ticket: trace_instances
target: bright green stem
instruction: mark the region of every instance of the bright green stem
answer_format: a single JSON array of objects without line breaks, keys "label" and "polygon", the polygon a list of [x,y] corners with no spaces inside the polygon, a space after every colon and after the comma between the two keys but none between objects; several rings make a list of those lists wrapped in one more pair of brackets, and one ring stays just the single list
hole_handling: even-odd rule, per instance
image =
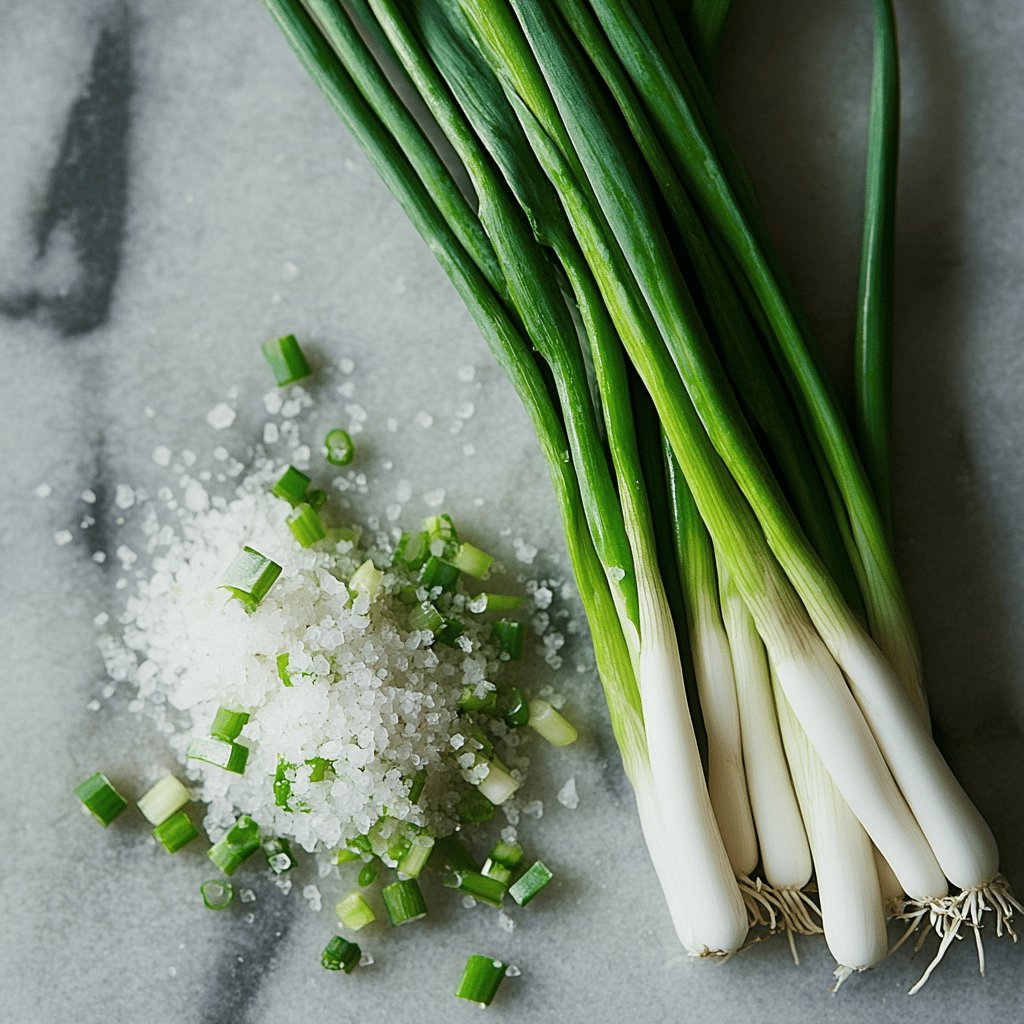
[{"label": "bright green stem", "polygon": [[855,422],[860,448],[880,506],[888,524],[891,516],[891,491],[890,464],[895,218],[900,110],[900,83],[896,15],[891,0],[873,0],[874,16],[873,70],[868,140],[863,233],[855,342]]}]

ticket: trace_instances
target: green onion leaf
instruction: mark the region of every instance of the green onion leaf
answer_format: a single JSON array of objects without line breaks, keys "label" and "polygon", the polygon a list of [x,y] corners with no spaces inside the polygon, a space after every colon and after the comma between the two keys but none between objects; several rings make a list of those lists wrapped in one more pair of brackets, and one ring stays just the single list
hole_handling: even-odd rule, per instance
[{"label": "green onion leaf", "polygon": [[337,466],[347,465],[352,462],[355,452],[355,447],[349,432],[339,428],[330,431],[326,436],[324,443],[325,457],[330,464]]},{"label": "green onion leaf", "polygon": [[476,871],[451,871],[444,876],[443,883],[446,887],[459,890],[479,901],[501,908],[506,886],[503,882]]},{"label": "green onion leaf", "polygon": [[377,596],[381,587],[383,576],[383,571],[376,568],[372,560],[366,559],[353,573],[349,582],[349,589],[353,591],[365,591],[372,602]]},{"label": "green onion leaf", "polygon": [[512,879],[513,872],[511,868],[496,861],[489,857],[484,863],[481,873],[486,876],[500,882],[503,886],[508,887]]},{"label": "green onion leaf", "polygon": [[282,652],[276,656],[276,666],[278,676],[284,686],[289,687],[293,686],[288,671],[288,667],[290,656],[290,652]]},{"label": "green onion leaf", "polygon": [[177,812],[153,829],[153,836],[164,846],[168,853],[174,853],[198,836],[198,832],[187,813],[183,810]]},{"label": "green onion leaf", "polygon": [[492,635],[497,641],[501,652],[507,654],[511,660],[521,658],[524,632],[525,628],[522,623],[506,619],[501,619],[492,624]]},{"label": "green onion leaf", "polygon": [[121,813],[127,805],[127,801],[120,795],[102,772],[97,772],[74,788],[74,794],[82,803],[105,827]]},{"label": "green onion leaf", "polygon": [[467,960],[462,978],[455,992],[456,997],[478,1004],[482,1008],[489,1007],[506,973],[507,966],[504,962],[480,955],[471,955]]},{"label": "green onion leaf", "polygon": [[434,554],[432,544],[439,541],[442,546],[442,555],[446,558],[453,557],[459,545],[459,537],[453,521],[448,514],[442,514],[438,516],[427,516],[423,522],[423,527],[428,536],[428,541],[431,546],[430,552]]},{"label": "green onion leaf", "polygon": [[503,865],[509,868],[515,868],[521,862],[524,850],[518,844],[500,841],[493,846],[488,859],[493,862]]},{"label": "green onion leaf", "polygon": [[204,881],[200,887],[203,902],[207,909],[214,910],[223,910],[232,902],[234,895],[234,889],[232,883],[219,879]]},{"label": "green onion leaf", "polygon": [[282,567],[247,545],[236,557],[227,570],[220,586],[228,591],[250,611],[255,610],[280,574]]},{"label": "green onion leaf", "polygon": [[325,969],[335,971],[344,971],[347,975],[359,964],[361,957],[361,950],[358,944],[349,941],[340,936],[334,936],[323,951],[321,958],[321,964]]},{"label": "green onion leaf", "polygon": [[287,777],[287,772],[294,770],[297,766],[279,757],[274,775],[273,789],[275,796],[275,805],[290,810],[289,803],[291,788],[291,782]]},{"label": "green onion leaf", "polygon": [[523,726],[529,722],[530,714],[529,706],[520,690],[514,686],[504,688],[497,693],[496,710],[508,726],[513,728]]},{"label": "green onion leaf", "polygon": [[397,927],[418,920],[426,915],[427,908],[417,881],[410,878],[400,880],[382,888],[381,894],[391,925]]},{"label": "green onion leaf", "polygon": [[357,876],[357,884],[361,887],[366,887],[372,884],[378,878],[380,864],[378,860],[374,858],[362,866]]},{"label": "green onion leaf", "polygon": [[557,747],[569,745],[577,739],[577,729],[546,701],[538,698],[529,701],[529,717],[528,724],[551,744]]},{"label": "green onion leaf", "polygon": [[477,789],[470,789],[459,796],[454,808],[456,816],[462,824],[468,824],[481,823],[493,817],[495,810],[495,805]]},{"label": "green onion leaf", "polygon": [[430,602],[423,602],[410,612],[408,620],[408,626],[411,631],[426,630],[436,634],[444,624],[444,618]]},{"label": "green onion leaf", "polygon": [[509,894],[518,905],[525,906],[550,882],[553,876],[551,871],[538,859],[509,889]]},{"label": "green onion leaf", "polygon": [[497,690],[488,690],[478,694],[476,685],[466,685],[462,688],[456,705],[462,710],[470,712],[481,712],[487,714],[492,714],[497,710],[498,696]]},{"label": "green onion leaf", "polygon": [[463,542],[459,546],[452,560],[452,564],[456,566],[460,571],[477,578],[484,578],[494,561],[494,557],[471,544]]},{"label": "green onion leaf", "polygon": [[328,496],[326,492],[322,489],[317,488],[308,492],[305,499],[306,503],[317,513],[325,506]]},{"label": "green onion leaf", "polygon": [[303,501],[310,482],[309,477],[293,466],[289,465],[271,488],[271,494],[288,501],[293,507]]},{"label": "green onion leaf", "polygon": [[413,836],[406,851],[398,860],[396,869],[400,877],[411,878],[418,878],[433,851],[434,841],[430,836],[422,834]]},{"label": "green onion leaf", "polygon": [[454,647],[458,638],[464,633],[464,624],[460,621],[454,618],[446,618],[442,626],[435,632],[434,640],[438,642],[442,643],[450,647]]},{"label": "green onion leaf", "polygon": [[249,720],[250,716],[247,712],[233,710],[220,706],[217,711],[210,729],[210,735],[215,738],[230,742],[237,738]]},{"label": "green onion leaf", "polygon": [[525,602],[521,596],[489,593],[485,592],[472,598],[467,605],[469,611],[478,614],[485,612],[504,612],[517,610],[522,607]]},{"label": "green onion leaf", "polygon": [[310,375],[311,371],[307,361],[294,335],[289,334],[274,340],[265,342],[261,347],[263,354],[271,368],[278,386],[283,386],[293,383]]},{"label": "green onion leaf", "polygon": [[362,894],[354,889],[339,900],[335,908],[338,919],[343,926],[353,931],[357,931],[374,921],[376,915]]},{"label": "green onion leaf", "polygon": [[408,796],[409,802],[416,805],[422,792],[426,781],[427,775],[425,769],[420,769],[414,776],[411,782]]},{"label": "green onion leaf", "polygon": [[193,739],[188,747],[187,758],[215,765],[236,774],[244,774],[250,748],[236,742],[210,737]]},{"label": "green onion leaf", "polygon": [[404,532],[398,542],[394,556],[394,561],[410,569],[418,569],[423,565],[430,553],[429,545],[430,541],[426,531],[417,531],[412,533]]},{"label": "green onion leaf", "polygon": [[225,875],[231,876],[242,863],[260,847],[259,826],[249,815],[241,815],[225,836],[208,850],[208,856],[222,871]]},{"label": "green onion leaf", "polygon": [[189,802],[190,794],[186,788],[175,776],[168,774],[161,779],[140,798],[137,803],[139,810],[150,823],[156,826],[160,825]]},{"label": "green onion leaf", "polygon": [[455,565],[431,554],[420,572],[420,583],[428,589],[438,587],[444,591],[454,591],[459,578],[460,572]]},{"label": "green onion leaf", "polygon": [[325,538],[326,532],[317,512],[307,503],[300,503],[295,508],[286,518],[286,523],[297,542],[304,548],[309,548]]},{"label": "green onion leaf", "polygon": [[435,840],[435,847],[446,866],[453,871],[477,871],[479,867],[478,863],[457,834],[453,833],[447,836]]}]

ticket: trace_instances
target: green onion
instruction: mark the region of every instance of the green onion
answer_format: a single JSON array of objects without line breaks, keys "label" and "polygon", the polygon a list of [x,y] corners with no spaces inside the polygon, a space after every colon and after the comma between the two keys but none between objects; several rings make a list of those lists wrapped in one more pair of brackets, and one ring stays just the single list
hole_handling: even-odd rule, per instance
[{"label": "green onion", "polygon": [[501,619],[492,624],[492,634],[498,643],[500,651],[508,655],[510,659],[518,659],[521,655],[525,628],[522,623],[506,619]]},{"label": "green onion", "polygon": [[236,742],[206,737],[193,739],[189,745],[186,756],[190,759],[202,761],[222,768],[236,774],[244,774],[249,754],[249,748]]},{"label": "green onion", "polygon": [[460,795],[454,807],[455,815],[462,824],[470,824],[481,823],[493,817],[495,810],[495,804],[476,789],[470,789]]},{"label": "green onion", "polygon": [[445,592],[454,590],[458,581],[460,572],[455,565],[431,554],[427,559],[420,573],[420,583],[428,589],[438,587]]},{"label": "green onion", "polygon": [[492,565],[494,560],[493,556],[469,543],[463,542],[459,546],[452,560],[452,564],[463,573],[478,578],[484,578]]},{"label": "green onion", "polygon": [[515,686],[502,688],[498,693],[496,705],[497,712],[508,726],[514,728],[528,724],[530,716],[530,709],[520,690]]},{"label": "green onion", "polygon": [[210,735],[215,738],[229,742],[234,740],[238,737],[249,720],[250,716],[247,712],[233,710],[219,706],[210,729]]},{"label": "green onion", "polygon": [[246,545],[236,557],[227,570],[220,586],[228,591],[250,611],[255,610],[281,573],[281,566]]},{"label": "green onion", "polygon": [[420,568],[426,560],[430,553],[430,540],[427,531],[403,532],[396,547],[394,561],[410,569]]},{"label": "green onion", "polygon": [[333,771],[334,765],[331,760],[320,756],[316,756],[307,760],[303,763],[311,767],[309,782],[318,782],[323,781],[329,771]]},{"label": "green onion", "polygon": [[348,432],[340,428],[331,430],[326,436],[324,443],[324,449],[325,457],[330,464],[337,466],[347,465],[352,462],[355,452],[355,448],[352,438]]},{"label": "green onion", "polygon": [[204,904],[209,910],[223,910],[230,905],[234,897],[234,887],[230,882],[218,879],[204,881],[200,886],[200,890]]},{"label": "green onion", "polygon": [[293,466],[289,465],[271,488],[271,494],[288,501],[293,507],[303,501],[310,483],[309,477]]},{"label": "green onion", "polygon": [[482,1008],[489,1007],[506,973],[507,965],[501,961],[479,955],[471,955],[468,959],[460,982],[455,992],[456,997],[478,1004]]},{"label": "green onion", "polygon": [[378,878],[380,862],[375,858],[363,865],[357,876],[357,884],[361,887],[366,887],[372,884]]},{"label": "green onion", "polygon": [[294,335],[289,334],[274,340],[265,342],[261,347],[263,354],[271,368],[278,386],[283,386],[293,383],[310,375],[311,371],[307,361]]},{"label": "green onion", "polygon": [[187,813],[182,810],[174,814],[153,829],[153,835],[165,848],[170,853],[174,853],[198,836],[198,832]]},{"label": "green onion", "polygon": [[288,668],[290,657],[290,652],[282,652],[276,656],[276,668],[278,676],[284,686],[289,687],[293,685],[288,672]]},{"label": "green onion", "polygon": [[296,765],[278,757],[273,784],[273,789],[275,797],[275,805],[290,810],[289,801],[291,790],[291,782],[287,776],[287,772],[295,770]]},{"label": "green onion", "polygon": [[496,711],[498,702],[498,691],[491,689],[478,694],[476,685],[464,685],[457,700],[457,706],[462,710],[472,712],[482,712],[490,715]]},{"label": "green onion", "polygon": [[376,568],[371,560],[367,558],[353,573],[349,582],[349,589],[353,591],[365,591],[371,602],[376,598],[381,588],[383,576],[383,571]]},{"label": "green onion", "polygon": [[231,876],[245,860],[260,848],[259,826],[250,816],[242,815],[236,821],[227,834],[208,851],[208,856],[226,875]]},{"label": "green onion", "polygon": [[559,747],[569,745],[576,740],[578,734],[576,728],[546,701],[536,698],[529,701],[529,725],[545,739],[554,746]]},{"label": "green onion", "polygon": [[409,877],[392,883],[381,890],[381,894],[391,925],[397,927],[420,919],[427,914],[427,908],[417,881]]},{"label": "green onion", "polygon": [[295,865],[289,842],[281,837],[269,837],[261,842],[261,848],[266,858],[269,869],[277,876],[290,870]]},{"label": "green onion", "polygon": [[500,883],[507,888],[512,879],[513,872],[511,868],[492,859],[488,858],[484,863],[481,872],[484,876],[491,878]]},{"label": "green onion", "polygon": [[420,834],[413,836],[406,851],[398,860],[396,869],[400,877],[413,878],[418,878],[432,853],[435,841],[429,836]]},{"label": "green onion", "polygon": [[336,903],[336,913],[341,925],[353,931],[357,931],[374,921],[376,915],[361,893],[353,890]]},{"label": "green onion", "polygon": [[550,882],[553,876],[551,872],[542,862],[538,860],[512,884],[509,890],[509,894],[518,905],[525,906]]},{"label": "green onion", "polygon": [[102,772],[97,772],[81,783],[73,790],[74,794],[91,813],[106,827],[127,807],[127,801],[120,795]]},{"label": "green onion", "polygon": [[444,618],[430,602],[424,602],[411,610],[408,619],[408,628],[413,631],[425,630],[436,634],[444,624]]},{"label": "green onion", "polygon": [[435,848],[446,866],[453,871],[477,871],[480,867],[456,833],[451,834],[435,840]]},{"label": "green onion", "polygon": [[435,633],[435,640],[450,647],[454,647],[458,638],[463,634],[465,628],[463,623],[456,619],[450,617],[445,619],[444,623]]},{"label": "green onion", "polygon": [[305,498],[306,503],[316,512],[319,512],[326,504],[328,496],[324,489],[317,488],[308,492]]},{"label": "green onion", "polygon": [[139,810],[150,823],[156,826],[160,825],[187,804],[191,798],[188,790],[175,776],[168,774],[161,779],[140,798],[137,803]]},{"label": "green onion", "polygon": [[461,891],[477,900],[501,908],[506,887],[503,882],[476,871],[456,871],[446,873],[442,883],[447,887]]},{"label": "green onion", "polygon": [[362,954],[359,945],[349,941],[340,936],[334,936],[329,942],[322,954],[321,961],[323,968],[334,971],[344,971],[347,975],[359,964]]},{"label": "green onion", "polygon": [[522,596],[498,594],[484,592],[471,599],[467,607],[469,611],[478,614],[485,612],[504,612],[517,610],[523,606],[525,602]]},{"label": "green onion", "polygon": [[286,518],[286,523],[297,542],[304,548],[309,548],[325,538],[326,534],[324,527],[316,511],[307,503],[299,503]]},{"label": "green onion", "polygon": [[510,868],[515,868],[521,862],[524,851],[518,844],[500,841],[494,845],[489,855],[489,860]]},{"label": "green onion", "polygon": [[427,516],[423,522],[423,528],[427,535],[431,553],[435,553],[432,545],[436,542],[442,546],[441,556],[445,558],[453,557],[459,545],[459,536],[452,519],[447,513],[436,516]]},{"label": "green onion", "polygon": [[427,774],[424,769],[419,769],[411,781],[408,796],[410,803],[415,804],[417,803],[423,790],[427,776]]}]

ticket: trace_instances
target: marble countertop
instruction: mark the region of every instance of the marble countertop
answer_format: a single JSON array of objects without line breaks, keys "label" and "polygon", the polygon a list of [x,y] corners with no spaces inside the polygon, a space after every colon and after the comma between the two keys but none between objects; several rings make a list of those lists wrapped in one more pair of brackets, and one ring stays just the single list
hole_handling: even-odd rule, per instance
[{"label": "marble countertop", "polygon": [[[328,885],[321,915],[254,876],[253,921],[196,910],[203,857],[155,851],[140,820],[104,831],[81,818],[69,791],[98,766],[125,780],[170,763],[160,739],[115,695],[90,709],[105,685],[93,617],[118,608],[116,559],[99,566],[91,556],[129,542],[139,524],[114,505],[117,483],[155,489],[162,479],[152,448],[242,450],[260,435],[267,378],[255,345],[287,330],[307,338],[324,374],[311,434],[339,415],[332,398],[338,357],[352,358],[357,401],[370,413],[361,442],[372,484],[354,514],[379,514],[402,476],[420,493],[444,480],[448,508],[471,515],[481,539],[510,558],[513,539],[526,536],[543,551],[535,571],[563,577],[568,570],[555,505],[526,419],[440,269],[315,92],[257,1],[5,0],[0,20],[0,401],[3,696],[0,724],[4,872],[0,876],[0,1017],[39,1024],[140,1022],[400,1021],[469,1018],[450,993],[466,952],[488,950],[522,968],[487,1019],[575,1022],[868,1021],[958,1016],[981,1021],[1024,1017],[1024,950],[990,941],[984,981],[965,941],[918,997],[903,996],[921,968],[905,952],[829,996],[831,962],[822,943],[802,940],[796,968],[783,941],[765,942],[724,964],[692,963],[680,952],[651,875],[584,641],[571,641],[559,685],[573,700],[583,737],[577,747],[542,758],[550,789],[529,841],[559,868],[555,897],[537,903],[509,936],[482,910],[443,909],[420,928],[378,934],[373,971],[345,979],[322,971],[316,959],[332,926]],[[1024,10],[1017,0],[904,0],[905,122],[900,215],[895,449],[898,548],[923,642],[937,739],[999,837],[1005,872],[1024,889],[1024,834],[1020,814],[1024,738],[1024,572],[1024,289]],[[727,37],[721,88],[724,105],[831,367],[843,380],[856,274],[870,26],[867,0],[780,0],[772,4],[738,3]],[[204,416],[236,386],[238,418],[227,432],[212,431]],[[554,790],[573,775],[581,806],[559,807]],[[459,405],[472,401],[477,412],[453,435]],[[461,365],[476,367],[474,382],[456,379]]]}]

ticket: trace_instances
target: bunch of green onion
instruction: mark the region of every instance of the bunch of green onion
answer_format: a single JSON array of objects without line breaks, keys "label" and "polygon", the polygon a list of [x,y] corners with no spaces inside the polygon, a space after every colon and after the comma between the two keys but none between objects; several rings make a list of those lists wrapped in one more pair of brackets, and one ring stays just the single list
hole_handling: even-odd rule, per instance
[{"label": "bunch of green onion", "polygon": [[[856,412],[851,422],[838,404],[780,272],[750,187],[712,101],[709,80],[727,1],[713,0],[312,0],[263,0],[288,41],[440,261],[525,405],[550,471],[614,729],[652,860],[680,940],[693,956],[726,954],[741,948],[752,926],[825,934],[840,978],[876,964],[887,952],[886,913],[931,925],[942,938],[937,961],[966,924],[976,930],[987,911],[1008,931],[1016,903],[1002,877],[994,838],[932,741],[913,626],[894,563],[889,526],[888,457],[893,225],[898,104],[895,26],[890,0],[873,0],[875,47],[863,257],[856,336]],[[708,740],[705,769],[694,721]]]}]

